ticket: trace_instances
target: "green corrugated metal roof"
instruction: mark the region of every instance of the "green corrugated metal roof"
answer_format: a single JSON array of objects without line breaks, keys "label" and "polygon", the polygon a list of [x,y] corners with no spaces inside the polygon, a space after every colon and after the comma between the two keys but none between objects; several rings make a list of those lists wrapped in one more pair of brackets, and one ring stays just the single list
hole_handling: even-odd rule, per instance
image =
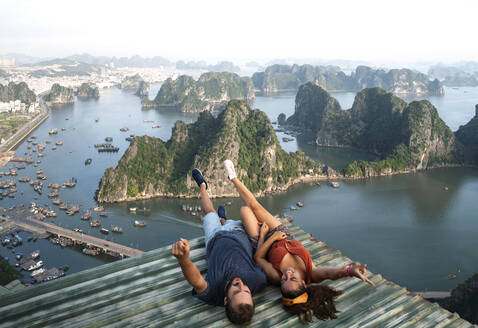
[{"label": "green corrugated metal roof", "polygon": [[[180,326],[193,327],[221,327],[230,325],[224,313],[224,308],[210,306],[191,296],[191,290],[168,246],[133,257],[63,277],[57,280],[3,295],[0,300],[0,327],[176,327]],[[335,320],[325,322],[316,320],[309,327],[477,327],[438,306],[410,293],[404,288],[384,279],[381,275],[369,272],[368,276],[377,286],[373,287],[356,279],[345,279],[323,282],[345,292],[338,298],[337,307],[341,312]],[[300,326],[298,318],[285,313],[281,305],[279,288],[270,286],[255,296],[256,312],[250,327],[291,327]],[[295,226],[290,226],[291,230],[309,251],[316,265],[340,266],[352,261],[337,251],[329,248]],[[204,237],[190,240],[191,248],[190,257],[204,275],[206,268]]]}]

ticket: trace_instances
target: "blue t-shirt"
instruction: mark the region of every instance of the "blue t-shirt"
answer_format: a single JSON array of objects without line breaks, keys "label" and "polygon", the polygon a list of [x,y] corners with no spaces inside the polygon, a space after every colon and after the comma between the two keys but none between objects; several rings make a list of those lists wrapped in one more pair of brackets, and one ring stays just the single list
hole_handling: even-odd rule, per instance
[{"label": "blue t-shirt", "polygon": [[261,267],[254,262],[252,247],[246,233],[239,231],[222,231],[217,233],[208,245],[206,258],[208,267],[206,278],[207,286],[206,290],[199,294],[193,290],[193,295],[209,304],[220,306],[224,306],[225,288],[226,284],[234,277],[240,277],[244,283],[248,286],[252,294],[261,290],[267,284],[267,279]]}]

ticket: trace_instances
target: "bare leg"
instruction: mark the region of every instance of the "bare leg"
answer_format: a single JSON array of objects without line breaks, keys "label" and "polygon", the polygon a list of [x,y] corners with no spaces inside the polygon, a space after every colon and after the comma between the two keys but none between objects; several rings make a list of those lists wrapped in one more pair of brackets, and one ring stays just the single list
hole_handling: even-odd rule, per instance
[{"label": "bare leg", "polygon": [[249,237],[255,238],[259,238],[260,229],[259,222],[256,217],[253,211],[247,206],[243,206],[240,210],[240,217],[243,225]]},{"label": "bare leg", "polygon": [[209,197],[208,193],[206,189],[206,185],[204,183],[200,185],[201,193],[201,203],[203,211],[206,214],[213,212],[215,212],[214,206],[213,205]]},{"label": "bare leg", "polygon": [[253,212],[256,218],[260,222],[264,222],[268,225],[270,230],[275,228],[280,225],[280,221],[269,213],[256,199],[252,193],[246,188],[238,178],[234,178],[231,180],[239,193],[241,198],[246,204]]}]

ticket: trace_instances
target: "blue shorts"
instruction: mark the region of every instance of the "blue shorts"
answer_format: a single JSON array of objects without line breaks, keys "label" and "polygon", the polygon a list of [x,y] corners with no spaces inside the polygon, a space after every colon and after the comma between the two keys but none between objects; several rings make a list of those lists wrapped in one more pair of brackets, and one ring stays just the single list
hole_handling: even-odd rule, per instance
[{"label": "blue shorts", "polygon": [[211,212],[206,214],[204,218],[203,224],[204,234],[205,232],[205,237],[206,249],[210,240],[214,237],[217,232],[222,231],[241,231],[245,233],[245,230],[240,220],[226,220],[226,223],[223,225],[221,225],[220,218],[216,212]]}]

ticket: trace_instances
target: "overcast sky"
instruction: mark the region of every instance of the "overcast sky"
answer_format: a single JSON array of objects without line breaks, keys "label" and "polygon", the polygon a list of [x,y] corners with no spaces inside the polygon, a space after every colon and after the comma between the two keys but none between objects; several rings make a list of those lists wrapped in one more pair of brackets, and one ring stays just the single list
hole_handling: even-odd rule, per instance
[{"label": "overcast sky", "polygon": [[478,61],[478,0],[428,1],[421,0],[379,1],[360,0],[348,1],[263,1],[259,0],[221,1],[196,0],[192,1],[169,0],[163,1],[47,0],[38,1],[2,0],[0,4],[0,54],[15,52],[38,56],[59,57],[86,52],[94,55],[127,56],[138,54],[142,56],[162,56],[172,59],[203,59],[213,62],[217,60],[256,60],[263,61],[274,58],[300,58],[411,62],[425,61],[430,62],[438,61],[449,62],[468,60]]}]

